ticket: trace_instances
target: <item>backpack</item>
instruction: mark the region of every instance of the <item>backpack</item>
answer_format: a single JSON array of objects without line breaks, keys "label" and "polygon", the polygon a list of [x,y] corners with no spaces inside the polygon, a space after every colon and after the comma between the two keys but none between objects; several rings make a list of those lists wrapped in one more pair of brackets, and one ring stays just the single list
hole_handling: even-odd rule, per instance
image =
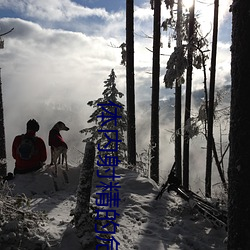
[{"label": "backpack", "polygon": [[35,152],[35,142],[36,138],[34,137],[33,137],[22,135],[22,139],[20,144],[18,148],[17,147],[17,152],[21,159],[24,160],[29,160],[31,159]]}]

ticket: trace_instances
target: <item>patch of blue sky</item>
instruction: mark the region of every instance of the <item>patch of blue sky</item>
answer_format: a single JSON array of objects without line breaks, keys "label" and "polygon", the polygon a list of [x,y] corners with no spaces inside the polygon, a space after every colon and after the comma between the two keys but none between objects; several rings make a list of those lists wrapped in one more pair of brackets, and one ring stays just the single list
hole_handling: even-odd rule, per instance
[{"label": "patch of blue sky", "polygon": [[[71,31],[76,32],[82,32],[90,35],[97,32],[100,32],[97,30],[102,28],[99,26],[103,26],[107,20],[105,19],[107,18],[100,16],[102,15],[93,15],[81,16],[81,15],[73,17],[69,19],[66,18],[66,17],[59,20],[50,20],[40,16],[30,15],[28,14],[30,13],[19,12],[15,10],[7,9],[8,8],[2,9],[0,7],[0,18],[20,18],[24,20],[30,21],[38,24],[45,28],[59,29]],[[0,24],[0,32],[1,30],[1,22]],[[94,29],[90,27],[95,27],[95,31]]]},{"label": "patch of blue sky", "polygon": [[[114,12],[124,10],[126,9],[126,0],[71,0],[71,1],[76,3],[85,7],[94,8],[103,8],[107,11],[110,12]],[[134,0],[134,5],[140,6],[146,3],[146,4],[150,5],[150,0]]]},{"label": "patch of blue sky", "polygon": [[11,9],[1,9],[0,7],[0,18],[7,17],[11,18],[15,18],[16,17],[20,15],[13,10]]},{"label": "patch of blue sky", "polygon": [[219,37],[219,41],[227,43],[227,42],[231,42],[231,32],[232,28],[231,17],[229,14],[222,23],[220,27],[218,37]]},{"label": "patch of blue sky", "polygon": [[[102,28],[105,22],[106,21],[102,18],[95,16],[91,16],[89,17],[77,17],[70,21],[66,21],[62,22],[61,21],[53,23],[53,27],[59,29],[71,31],[76,32],[80,32],[84,33],[88,35],[95,35],[102,32]],[[46,23],[48,24],[43,23],[43,26],[50,27],[52,28],[52,26],[51,22]]]},{"label": "patch of blue sky", "polygon": [[85,7],[94,8],[104,8],[106,11],[111,12],[118,11],[124,9],[125,9],[126,5],[126,0],[72,0],[72,2],[74,2]]}]

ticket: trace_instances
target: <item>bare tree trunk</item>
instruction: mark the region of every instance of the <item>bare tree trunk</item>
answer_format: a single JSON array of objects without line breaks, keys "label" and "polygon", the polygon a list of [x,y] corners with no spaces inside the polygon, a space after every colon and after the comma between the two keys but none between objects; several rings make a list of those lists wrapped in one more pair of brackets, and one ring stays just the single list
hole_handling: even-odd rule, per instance
[{"label": "bare tree trunk", "polygon": [[[186,91],[185,110],[185,128],[189,127],[190,121],[191,102],[192,84],[192,79],[193,65],[192,67],[193,59],[193,46],[194,24],[195,20],[194,18],[195,0],[193,0],[193,4],[190,8],[189,10],[190,14],[189,15],[189,29],[188,33],[189,39],[189,45],[187,58],[188,62],[187,72],[186,79]],[[187,129],[185,129],[184,132],[183,153],[183,186],[187,189],[189,189],[189,146],[190,138],[189,133]]]},{"label": "bare tree trunk", "polygon": [[219,4],[219,0],[215,0],[214,3],[214,18],[213,29],[212,50],[211,60],[210,79],[209,97],[208,118],[208,125],[207,146],[206,167],[205,188],[205,193],[207,197],[211,197],[211,185],[212,165],[212,161],[213,139],[213,129],[214,107],[214,97],[215,87],[216,65],[217,46],[218,26],[218,18]]},{"label": "bare tree trunk", "polygon": [[[181,97],[182,93],[181,89],[182,87],[178,80],[176,80],[175,95],[175,156],[176,170],[176,174],[178,178],[181,182],[182,184],[182,163],[181,142]],[[182,0],[178,0],[177,15],[177,22],[176,26],[177,38],[177,47],[182,46],[181,28],[182,26]]]},{"label": "bare tree trunk", "polygon": [[93,172],[94,172],[95,150],[95,144],[92,142],[87,142],[85,149],[85,153],[81,170],[80,171],[80,175],[78,187],[77,192],[77,201],[74,216],[75,225],[78,235],[81,236],[89,233],[90,240],[91,242],[91,236],[93,236],[94,228],[94,224],[89,213],[89,208],[91,192]]},{"label": "bare tree trunk", "polygon": [[2,89],[1,72],[1,68],[0,71],[0,176],[5,177],[7,173],[7,167],[6,152],[5,135],[4,118],[3,102],[2,95]]},{"label": "bare tree trunk", "polygon": [[152,92],[151,115],[151,166],[150,171],[151,169],[150,175],[153,180],[157,183],[159,183],[159,93],[160,61],[160,31],[161,9],[161,0],[155,0],[154,5],[154,25],[153,48],[153,61],[152,84]]},{"label": "bare tree trunk", "polygon": [[227,190],[227,185],[226,181],[221,165],[221,163],[220,163],[217,151],[214,139],[213,137],[212,147],[213,147],[212,149],[216,165],[221,179],[223,186],[225,190],[226,192]]},{"label": "bare tree trunk", "polygon": [[250,17],[249,13],[250,7],[250,0],[234,0],[231,7],[232,9],[232,43],[231,50],[232,54],[231,69],[232,82],[231,99],[230,133],[230,152],[228,173],[229,183],[228,212],[228,250],[246,250],[250,249],[250,176],[250,128],[250,109],[249,100],[250,86],[249,82],[250,76],[250,65],[249,61],[250,55],[250,35],[249,31],[250,23]]},{"label": "bare tree trunk", "polygon": [[134,80],[134,0],[127,0],[126,3],[126,48],[127,52],[126,65],[126,87],[127,91],[126,95],[127,99],[127,138],[128,158],[128,163],[132,165],[136,165],[136,136],[135,113],[135,103]]},{"label": "bare tree trunk", "polygon": [[[4,117],[3,103],[2,92],[2,82],[1,71],[1,67],[0,70],[0,176],[5,177],[7,174],[7,166],[6,151],[5,136]],[[12,29],[4,33],[0,34],[0,37],[8,34],[14,30],[14,28],[12,28]],[[2,40],[1,48],[0,49],[3,49],[4,47],[4,41]]]}]

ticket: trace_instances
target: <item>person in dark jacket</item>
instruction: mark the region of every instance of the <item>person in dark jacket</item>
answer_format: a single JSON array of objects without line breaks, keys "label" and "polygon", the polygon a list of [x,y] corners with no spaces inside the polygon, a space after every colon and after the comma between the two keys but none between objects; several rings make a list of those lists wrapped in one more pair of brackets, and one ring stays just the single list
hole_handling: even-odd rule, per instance
[{"label": "person in dark jacket", "polygon": [[14,140],[12,146],[12,155],[15,160],[14,174],[23,174],[36,171],[43,167],[47,158],[46,146],[42,138],[36,136],[36,132],[38,131],[40,127],[37,121],[32,119],[27,122],[26,129],[26,133],[21,135],[17,135]]}]

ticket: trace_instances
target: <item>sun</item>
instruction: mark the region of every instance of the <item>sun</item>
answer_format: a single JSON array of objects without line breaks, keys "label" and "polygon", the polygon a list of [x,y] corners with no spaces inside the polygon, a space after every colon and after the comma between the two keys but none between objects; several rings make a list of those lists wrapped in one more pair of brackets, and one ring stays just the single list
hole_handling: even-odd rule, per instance
[{"label": "sun", "polygon": [[183,3],[184,7],[188,8],[192,7],[193,3],[193,0],[183,0]]}]

